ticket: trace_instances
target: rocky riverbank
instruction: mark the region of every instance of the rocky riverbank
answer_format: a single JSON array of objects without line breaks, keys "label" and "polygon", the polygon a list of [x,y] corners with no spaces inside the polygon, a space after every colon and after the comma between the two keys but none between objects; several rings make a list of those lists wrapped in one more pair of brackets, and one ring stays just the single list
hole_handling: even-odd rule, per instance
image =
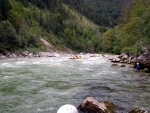
[{"label": "rocky riverbank", "polygon": [[[107,54],[101,55],[104,57],[109,60],[111,60],[111,62],[117,63],[123,63],[132,64],[133,66],[133,68],[135,68],[137,63],[141,64],[140,65],[140,69],[145,72],[150,72],[150,49],[147,49],[143,50],[139,56],[132,55],[126,54],[128,53],[123,53],[120,55],[113,55]],[[52,57],[67,56],[71,56],[75,54],[77,54],[77,53],[70,50],[70,51],[63,52],[61,51],[42,52],[34,53],[26,51],[25,51],[21,53],[18,52],[14,53],[9,52],[5,54],[1,54],[0,52],[0,59],[9,58],[22,58],[26,57],[26,58],[43,57]],[[120,65],[120,64],[118,66],[123,67],[124,67],[124,65]],[[117,65],[118,64],[114,64],[114,65],[111,66],[117,66]],[[94,57],[96,56],[92,56],[90,57]]]},{"label": "rocky riverbank", "polygon": [[[102,55],[107,59],[112,61],[110,62],[117,63],[124,63],[131,64],[134,66],[131,68],[136,68],[136,64],[139,63],[140,67],[140,70],[143,70],[145,72],[150,72],[150,50],[148,49],[144,49],[146,50],[143,50],[139,56],[132,55],[126,54],[128,53],[123,53],[120,55],[108,55],[110,54]],[[114,66],[116,66],[115,64]]]},{"label": "rocky riverbank", "polygon": [[25,51],[21,53],[13,53],[9,52],[5,54],[0,54],[0,59],[9,58],[27,58],[42,57],[55,57],[64,56],[68,56],[72,54],[75,54],[75,52],[62,52],[58,51],[52,52],[42,52],[34,53],[26,51]]}]

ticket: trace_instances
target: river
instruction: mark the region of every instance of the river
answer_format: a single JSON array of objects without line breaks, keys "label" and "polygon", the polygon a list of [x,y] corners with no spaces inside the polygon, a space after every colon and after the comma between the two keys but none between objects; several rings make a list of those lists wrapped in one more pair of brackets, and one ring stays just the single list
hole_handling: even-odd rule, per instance
[{"label": "river", "polygon": [[139,107],[150,111],[150,77],[146,76],[142,76],[142,73],[135,72],[128,69],[129,65],[126,65],[126,67],[111,67],[111,62],[103,58],[102,56],[98,57],[82,56],[85,58],[83,59],[72,60],[67,57],[62,57],[40,58],[24,58],[8,59],[4,59],[0,60],[0,113],[56,113],[59,107],[65,104],[72,104],[77,106],[87,97],[92,96],[102,101],[112,101],[116,106],[116,111],[119,113],[126,113],[130,110],[135,107]]}]

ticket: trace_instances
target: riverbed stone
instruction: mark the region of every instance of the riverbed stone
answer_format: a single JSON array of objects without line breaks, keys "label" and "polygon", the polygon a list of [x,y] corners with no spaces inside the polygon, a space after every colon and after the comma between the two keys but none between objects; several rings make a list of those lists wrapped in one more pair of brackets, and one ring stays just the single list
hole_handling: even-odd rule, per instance
[{"label": "riverbed stone", "polygon": [[116,63],[120,62],[120,58],[114,58],[110,61]]},{"label": "riverbed stone", "polygon": [[29,52],[28,51],[24,51],[22,54],[23,57],[27,57],[29,54]]},{"label": "riverbed stone", "polygon": [[137,59],[138,62],[143,65],[144,68],[146,68],[150,69],[150,49],[146,49],[142,51],[141,54]]},{"label": "riverbed stone", "polygon": [[113,64],[110,66],[118,66],[118,64]]},{"label": "riverbed stone", "polygon": [[122,64],[118,64],[119,67],[126,67],[126,65]]},{"label": "riverbed stone", "polygon": [[2,54],[0,54],[0,59],[6,58],[7,57]]},{"label": "riverbed stone", "polygon": [[78,106],[78,110],[84,113],[115,113],[114,108],[114,104],[112,102],[108,101],[100,102],[102,101],[97,100],[93,97],[88,97]]},{"label": "riverbed stone", "polygon": [[130,111],[127,113],[148,113],[148,111],[143,110],[139,108],[135,108]]}]

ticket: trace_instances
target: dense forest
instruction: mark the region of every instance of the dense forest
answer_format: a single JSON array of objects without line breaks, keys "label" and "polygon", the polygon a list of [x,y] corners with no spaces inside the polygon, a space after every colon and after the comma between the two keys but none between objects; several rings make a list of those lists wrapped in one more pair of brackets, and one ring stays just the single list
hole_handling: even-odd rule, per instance
[{"label": "dense forest", "polygon": [[72,49],[72,50],[90,52],[99,51],[99,42],[100,44],[98,26],[97,26],[89,21],[84,17],[77,12],[70,9],[67,5],[63,4],[60,0],[49,0],[51,1],[43,0],[7,0],[3,1],[1,0],[0,6],[1,10],[0,14],[0,52],[4,53],[8,51],[21,51],[25,50],[32,51],[44,51],[45,49],[44,47],[39,40],[41,36],[42,37],[56,47],[57,49],[62,50],[66,47]]},{"label": "dense forest", "polygon": [[139,54],[140,51],[145,48],[150,48],[150,9],[150,1],[148,0],[133,0],[132,3],[126,4],[124,11],[124,14],[122,18],[122,23],[117,26],[113,28],[108,29],[103,35],[103,41],[102,43],[103,47],[103,51],[111,52],[115,53],[119,53],[124,52],[134,54]]},{"label": "dense forest", "polygon": [[70,7],[75,9],[95,23],[101,26],[106,26],[113,27],[119,24],[121,20],[120,19],[122,12],[123,9],[125,4],[127,4],[132,1],[130,0],[64,0],[62,1],[70,6]]},{"label": "dense forest", "polygon": [[42,38],[51,43],[56,49],[64,51],[66,47],[78,52],[104,52],[117,53],[126,52],[134,54],[138,54],[140,50],[144,47],[149,47],[150,43],[150,1],[148,0],[110,0],[0,0],[0,53],[5,53],[9,51],[13,52],[18,51],[20,52],[25,50],[33,52],[42,51],[46,51],[45,46],[41,43],[40,38]]}]

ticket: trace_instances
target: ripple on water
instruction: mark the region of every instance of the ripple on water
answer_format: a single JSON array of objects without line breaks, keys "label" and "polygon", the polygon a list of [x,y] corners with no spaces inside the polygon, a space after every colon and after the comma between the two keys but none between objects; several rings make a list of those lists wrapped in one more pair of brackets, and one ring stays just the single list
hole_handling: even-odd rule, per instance
[{"label": "ripple on water", "polygon": [[12,76],[3,76],[3,79],[11,79],[15,77]]},{"label": "ripple on water", "polygon": [[75,60],[71,60],[67,57],[63,58],[62,57],[52,58],[47,58],[21,59],[15,60],[11,59],[2,61],[0,63],[0,94],[2,109],[0,109],[0,112],[4,112],[9,113],[9,112],[22,113],[35,113],[39,112],[44,113],[56,113],[59,107],[65,104],[73,104],[77,106],[88,96],[93,96],[100,100],[105,101],[109,100],[114,102],[119,110],[125,112],[131,108],[136,106],[140,107],[141,106],[146,109],[150,109],[150,97],[149,93],[150,89],[150,77],[143,77],[138,73],[130,71],[129,72],[127,67],[120,68],[116,67],[111,67],[111,63],[107,61],[100,57],[94,57],[90,58],[89,56],[85,59]]},{"label": "ripple on water", "polygon": [[10,63],[2,63],[0,66],[0,68],[9,68],[16,67]]}]

